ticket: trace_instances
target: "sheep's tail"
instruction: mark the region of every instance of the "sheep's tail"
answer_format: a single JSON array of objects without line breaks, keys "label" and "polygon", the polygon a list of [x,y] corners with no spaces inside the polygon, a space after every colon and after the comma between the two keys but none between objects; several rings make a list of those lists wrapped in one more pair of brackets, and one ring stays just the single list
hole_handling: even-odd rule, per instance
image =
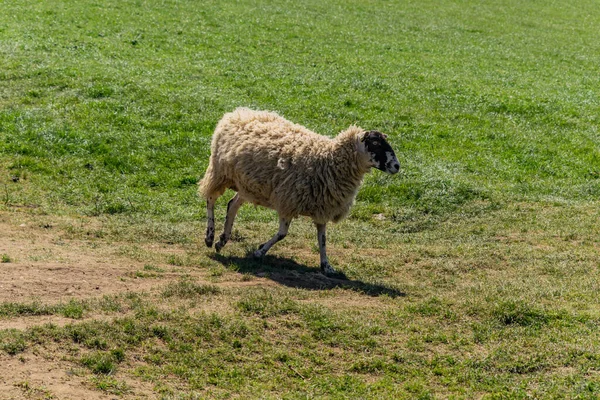
[{"label": "sheep's tail", "polygon": [[211,189],[212,185],[211,183],[214,179],[213,173],[212,162],[210,162],[208,167],[203,178],[198,182],[198,192],[201,197],[207,199],[213,191]]},{"label": "sheep's tail", "polygon": [[211,197],[218,197],[223,193],[226,188],[226,180],[224,176],[222,176],[219,166],[216,147],[213,142],[212,151],[207,169],[203,178],[198,183],[198,192],[201,197],[208,199]]},{"label": "sheep's tail", "polygon": [[223,194],[228,185],[226,184],[227,180],[222,176],[220,174],[218,170],[212,157],[211,156],[211,160],[204,176],[198,183],[198,192],[200,196],[206,199],[212,198],[216,198]]},{"label": "sheep's tail", "polygon": [[225,114],[216,126],[211,143],[211,154],[208,167],[204,176],[198,183],[198,194],[206,199],[210,197],[220,196],[225,190],[230,182],[223,174],[219,167],[219,158],[218,139],[222,132],[227,130],[232,126],[238,126],[243,125],[243,121],[250,119],[254,116],[255,112],[247,108],[241,107],[230,113]]}]

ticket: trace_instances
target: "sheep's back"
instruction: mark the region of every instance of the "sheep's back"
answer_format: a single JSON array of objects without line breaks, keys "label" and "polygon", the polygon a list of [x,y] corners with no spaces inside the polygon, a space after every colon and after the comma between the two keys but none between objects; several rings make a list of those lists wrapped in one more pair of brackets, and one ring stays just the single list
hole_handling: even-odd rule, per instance
[{"label": "sheep's back", "polygon": [[327,150],[331,145],[331,139],[317,134],[300,125],[294,124],[274,113],[252,111],[241,109],[225,115],[216,130],[212,151],[218,151],[219,172],[225,175],[227,180],[234,182],[236,188],[244,198],[254,203],[278,209],[283,215],[295,216],[304,212],[311,200],[314,177]]}]

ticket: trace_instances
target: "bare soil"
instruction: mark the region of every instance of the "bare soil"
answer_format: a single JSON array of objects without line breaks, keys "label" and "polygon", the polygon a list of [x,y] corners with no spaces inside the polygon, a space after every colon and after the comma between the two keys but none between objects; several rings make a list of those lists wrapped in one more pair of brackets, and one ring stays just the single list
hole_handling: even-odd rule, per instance
[{"label": "bare soil", "polygon": [[[0,212],[0,257],[7,255],[0,264],[0,302],[57,304],[73,299],[96,298],[104,295],[134,291],[151,291],[177,278],[180,274],[169,273],[161,275],[161,279],[135,279],[135,272],[143,269],[144,263],[124,256],[115,255],[114,246],[100,241],[89,241],[65,239],[63,232],[46,224],[37,222],[31,217]],[[74,364],[65,360],[55,359],[51,350],[47,350],[42,354],[21,353],[15,356],[0,354],[0,399],[77,399],[154,398],[151,386],[124,376],[115,376],[121,381],[125,381],[130,389],[125,396],[117,396],[104,393],[94,388],[88,378],[79,376],[72,369]],[[33,326],[51,323],[61,326],[78,322],[58,315],[44,316],[23,316],[12,318],[0,318],[0,329],[26,329]],[[187,275],[194,274],[193,270],[182,270]],[[87,317],[101,319],[107,316]]]},{"label": "bare soil", "polygon": [[37,354],[25,353],[15,357],[11,356],[0,355],[0,361],[3,371],[0,375],[0,399],[25,399],[106,400],[119,398],[124,399],[148,399],[153,397],[151,385],[145,384],[122,377],[118,378],[125,381],[130,389],[128,394],[117,396],[104,393],[93,388],[91,383],[84,377],[80,376],[70,363],[56,359],[51,356],[44,356]]},{"label": "bare soil", "polygon": [[72,298],[96,297],[105,294],[118,293],[134,290],[138,291],[152,287],[153,282],[143,279],[130,279],[131,273],[143,268],[143,263],[111,254],[107,247],[97,243],[93,246],[86,242],[75,240],[64,240],[55,230],[42,228],[29,223],[16,225],[0,220],[0,255],[6,254],[11,261],[0,263],[0,302],[22,302],[41,301],[45,303],[67,301]]}]

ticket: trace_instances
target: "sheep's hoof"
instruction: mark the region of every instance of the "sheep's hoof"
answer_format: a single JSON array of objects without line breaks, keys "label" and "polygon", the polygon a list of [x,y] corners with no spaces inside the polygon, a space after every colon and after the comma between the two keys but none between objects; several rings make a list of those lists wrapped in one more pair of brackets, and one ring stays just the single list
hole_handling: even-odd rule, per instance
[{"label": "sheep's hoof", "polygon": [[218,254],[225,245],[226,244],[220,241],[215,244],[215,249]]},{"label": "sheep's hoof", "polygon": [[253,253],[253,257],[256,258],[261,258],[263,257],[265,253],[262,251],[262,247],[264,247],[261,245],[258,250],[257,250]]},{"label": "sheep's hoof", "polygon": [[344,273],[342,272],[337,271],[327,262],[323,262],[325,263],[321,263],[321,269],[323,274],[328,277],[333,278],[343,279],[347,279]]},{"label": "sheep's hoof", "polygon": [[205,243],[209,248],[212,247],[213,241],[214,243],[214,228],[209,226],[206,230],[205,239]]}]

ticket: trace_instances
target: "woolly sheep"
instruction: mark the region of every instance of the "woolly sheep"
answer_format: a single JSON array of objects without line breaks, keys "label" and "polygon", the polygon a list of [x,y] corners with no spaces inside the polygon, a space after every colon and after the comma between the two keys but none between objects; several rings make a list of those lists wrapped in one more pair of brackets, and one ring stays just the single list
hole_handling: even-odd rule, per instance
[{"label": "woolly sheep", "polygon": [[199,194],[207,200],[207,226],[205,244],[211,248],[214,240],[214,206],[217,199],[229,187],[238,193],[228,202],[224,231],[215,247],[216,251],[220,251],[229,239],[236,214],[241,204],[248,202],[275,209],[279,216],[279,231],[253,253],[255,257],[263,257],[271,247],[286,236],[292,219],[301,215],[311,217],[316,226],[320,253],[321,268],[325,274],[336,274],[334,268],[329,264],[326,252],[326,225],[329,221],[338,222],[346,216],[353,202],[364,175],[373,167],[391,174],[398,173],[400,166],[393,150],[386,140],[387,136],[377,131],[366,131],[356,126],[351,126],[333,139],[315,133],[300,125],[295,124],[272,112],[251,110],[246,108],[239,108],[232,112],[225,114],[218,124],[213,135],[209,165],[205,174],[199,183]]}]

